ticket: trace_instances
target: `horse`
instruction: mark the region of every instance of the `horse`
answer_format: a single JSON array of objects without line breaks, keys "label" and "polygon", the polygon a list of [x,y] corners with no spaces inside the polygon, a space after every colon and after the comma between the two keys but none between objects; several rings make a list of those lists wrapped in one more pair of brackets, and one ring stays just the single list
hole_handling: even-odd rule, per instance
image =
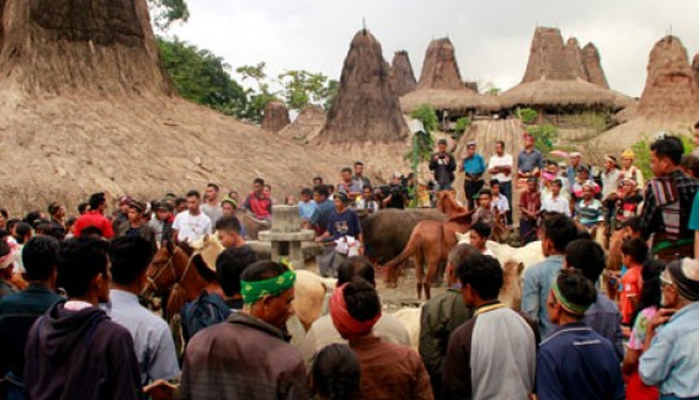
[{"label": "horse", "polygon": [[[447,214],[448,218],[446,221],[434,221],[428,220],[419,222],[413,229],[409,241],[401,254],[378,269],[386,271],[387,286],[395,285],[398,274],[398,266],[414,255],[416,262],[416,280],[417,298],[421,299],[422,292],[425,292],[426,299],[430,300],[430,290],[433,280],[439,272],[439,264],[446,264],[448,252],[457,244],[456,233],[466,233],[471,226],[471,213],[457,203],[453,194],[447,191],[443,191],[438,194],[438,208]],[[424,264],[428,264],[427,275],[424,270]]]},{"label": "horse", "polygon": [[271,222],[267,220],[263,220],[259,219],[252,213],[244,209],[240,209],[236,211],[236,216],[240,221],[244,228],[247,238],[251,240],[258,240],[258,235],[260,231],[267,230],[271,229]]}]

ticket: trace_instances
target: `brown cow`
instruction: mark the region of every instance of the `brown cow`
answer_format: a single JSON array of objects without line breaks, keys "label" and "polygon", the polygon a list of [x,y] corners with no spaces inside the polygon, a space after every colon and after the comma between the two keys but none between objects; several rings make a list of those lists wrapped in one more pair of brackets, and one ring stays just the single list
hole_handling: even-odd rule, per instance
[{"label": "brown cow", "polygon": [[[471,214],[457,203],[452,193],[445,191],[439,193],[438,206],[450,217],[445,221],[421,221],[414,228],[408,243],[402,253],[379,269],[386,271],[388,285],[394,284],[397,276],[397,267],[411,256],[415,256],[416,270],[416,278],[417,298],[421,299],[421,292],[425,291],[426,299],[430,299],[430,290],[431,284],[438,271],[439,264],[446,262],[448,253],[457,243],[456,233],[463,233],[469,230],[471,223]],[[424,277],[424,264],[428,265],[427,273]]]}]

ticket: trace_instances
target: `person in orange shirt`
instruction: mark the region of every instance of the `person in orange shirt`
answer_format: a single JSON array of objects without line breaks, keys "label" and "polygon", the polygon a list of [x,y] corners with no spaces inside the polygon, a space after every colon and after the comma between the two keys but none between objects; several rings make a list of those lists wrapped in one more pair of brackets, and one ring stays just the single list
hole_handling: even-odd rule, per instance
[{"label": "person in orange shirt", "polygon": [[637,308],[642,288],[642,267],[647,258],[648,248],[646,244],[642,239],[637,238],[633,238],[624,241],[622,245],[623,263],[627,268],[627,272],[622,276],[622,292],[620,298],[620,309],[622,316],[622,321],[623,325],[629,327],[632,323],[632,316]]}]

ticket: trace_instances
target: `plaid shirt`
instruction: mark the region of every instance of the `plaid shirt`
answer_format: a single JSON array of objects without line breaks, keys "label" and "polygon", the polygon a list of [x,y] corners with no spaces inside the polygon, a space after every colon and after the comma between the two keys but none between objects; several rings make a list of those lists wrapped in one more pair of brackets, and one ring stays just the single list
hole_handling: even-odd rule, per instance
[{"label": "plaid shirt", "polygon": [[[647,183],[644,200],[644,205],[642,215],[642,232],[645,239],[649,238],[653,234],[660,234],[667,239],[674,240],[681,238],[693,238],[693,232],[688,229],[688,225],[690,214],[696,194],[698,190],[698,180],[687,176],[677,169],[666,176],[654,179]],[[669,232],[664,222],[663,215],[664,208],[672,206],[675,202],[659,205],[653,188],[654,184],[663,184],[668,182],[674,190],[673,194],[678,200],[680,213],[679,218],[679,234],[673,234]]]}]

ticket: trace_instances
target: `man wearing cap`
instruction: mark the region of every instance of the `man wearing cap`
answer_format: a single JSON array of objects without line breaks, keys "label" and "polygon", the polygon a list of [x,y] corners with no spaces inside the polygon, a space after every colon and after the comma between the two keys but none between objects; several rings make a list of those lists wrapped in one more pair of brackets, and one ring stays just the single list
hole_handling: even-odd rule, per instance
[{"label": "man wearing cap", "polygon": [[419,355],[410,347],[387,342],[373,335],[372,331],[382,314],[382,306],[375,288],[362,278],[355,277],[352,281],[336,288],[329,302],[330,314],[335,327],[343,338],[347,340],[355,353],[361,369],[361,377],[358,398],[380,400],[404,399],[409,400],[433,400],[433,395],[428,374]]},{"label": "man wearing cap", "polygon": [[652,244],[652,254],[660,259],[668,262],[681,257],[692,257],[694,253],[694,232],[688,228],[690,213],[698,188],[698,181],[682,173],[678,167],[684,151],[684,146],[679,138],[664,134],[651,145],[650,165],[655,177],[648,184],[646,188],[642,216],[641,228],[644,240],[653,235]]},{"label": "man wearing cap", "polygon": [[543,162],[542,156],[541,152],[534,147],[534,136],[526,132],[523,137],[525,145],[525,149],[520,152],[518,156],[518,177],[524,179],[535,177],[539,177]]},{"label": "man wearing cap", "polygon": [[644,189],[644,177],[640,169],[633,165],[635,158],[635,153],[631,149],[627,149],[621,154],[622,166],[620,172],[623,178],[630,179],[634,179],[639,189]]},{"label": "man wearing cap", "polygon": [[595,286],[577,270],[563,270],[553,283],[547,301],[547,313],[551,322],[557,326],[556,330],[541,343],[537,356],[537,365],[536,392],[539,400],[555,400],[566,399],[577,400],[602,399],[625,400],[625,390],[620,365],[611,343],[581,321],[588,308],[594,303],[597,296]]},{"label": "man wearing cap", "polygon": [[687,258],[671,262],[661,276],[662,296],[662,307],[656,315],[649,323],[645,344],[646,351],[642,355],[639,362],[639,374],[643,383],[652,386],[658,386],[661,399],[673,399],[698,398],[699,393],[698,380],[698,355],[700,351],[698,344],[698,261]]},{"label": "man wearing cap", "polygon": [[434,172],[434,178],[437,184],[435,190],[437,191],[450,190],[455,177],[454,172],[456,169],[456,164],[453,154],[446,152],[447,142],[445,139],[439,139],[437,145],[438,151],[431,156],[429,165],[429,169]]},{"label": "man wearing cap", "polygon": [[143,222],[143,213],[146,207],[144,203],[133,200],[130,199],[128,211],[128,220],[126,224],[121,224],[120,229],[117,233],[117,237],[128,237],[137,236],[141,237],[147,241],[151,247],[152,255],[157,251],[156,239],[154,229]]},{"label": "man wearing cap", "polygon": [[505,196],[508,202],[508,209],[506,214],[508,225],[512,224],[512,177],[513,159],[512,155],[505,153],[505,143],[500,140],[496,142],[495,153],[489,160],[487,170],[492,179],[497,179],[500,193]]},{"label": "man wearing cap", "polygon": [[475,196],[480,192],[484,185],[483,175],[486,169],[486,166],[482,156],[475,152],[476,148],[476,141],[471,141],[467,143],[467,155],[462,162],[463,170],[465,175],[464,182],[464,191],[469,210],[473,210],[475,207]]},{"label": "man wearing cap", "polygon": [[291,304],[294,297],[295,272],[283,264],[269,261],[259,261],[245,268],[241,275],[241,293],[244,304],[243,311],[231,313],[227,321],[204,329],[192,338],[185,352],[181,382],[181,398],[187,400],[207,400],[224,399],[228,400],[267,399],[307,399],[307,373],[301,354],[289,344],[290,336],[284,331],[286,321],[293,313]]}]

